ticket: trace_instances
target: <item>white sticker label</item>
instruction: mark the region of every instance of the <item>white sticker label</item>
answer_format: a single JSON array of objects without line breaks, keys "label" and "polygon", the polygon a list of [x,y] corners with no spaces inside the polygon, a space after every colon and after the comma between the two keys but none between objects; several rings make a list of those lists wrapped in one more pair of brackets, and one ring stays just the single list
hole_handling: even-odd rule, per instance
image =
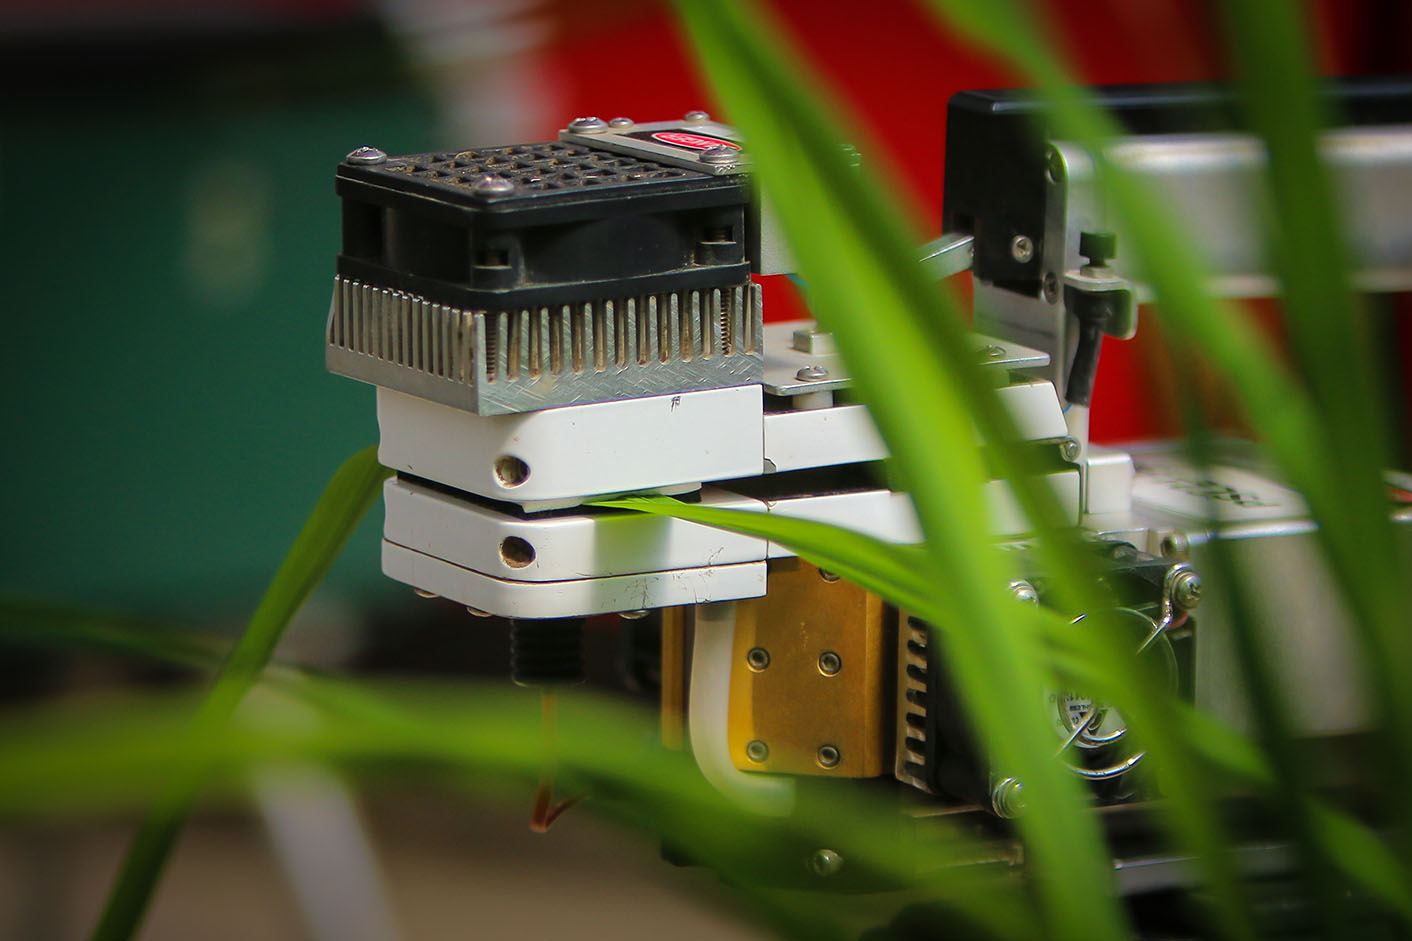
[{"label": "white sticker label", "polygon": [[1242,469],[1223,465],[1214,465],[1199,469],[1182,462],[1150,462],[1140,460],[1133,488],[1133,500],[1158,509],[1192,519],[1231,522],[1287,518],[1307,515],[1307,505],[1298,492]]}]

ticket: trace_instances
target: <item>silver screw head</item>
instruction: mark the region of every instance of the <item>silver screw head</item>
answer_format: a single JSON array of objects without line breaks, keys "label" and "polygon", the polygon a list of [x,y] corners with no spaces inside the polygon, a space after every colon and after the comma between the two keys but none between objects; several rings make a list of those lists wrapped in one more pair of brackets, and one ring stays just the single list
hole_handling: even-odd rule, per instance
[{"label": "silver screw head", "polygon": [[841,578],[841,576],[837,574],[821,568],[818,572],[822,580],[829,583],[838,582]]},{"label": "silver screw head", "polygon": [[824,744],[819,747],[817,753],[817,760],[820,766],[827,768],[832,768],[837,766],[841,760],[841,754],[839,749],[835,746],[831,744]]},{"label": "silver screw head", "polygon": [[1019,263],[1027,263],[1034,258],[1034,243],[1028,236],[1018,235],[1013,238],[1010,246],[1012,258]]},{"label": "silver screw head", "polygon": [[1026,802],[1023,794],[1024,788],[1023,782],[1013,777],[1005,777],[994,786],[991,793],[992,809],[997,816],[1008,819],[1016,817],[1025,810]]},{"label": "silver screw head", "polygon": [[1042,283],[1043,296],[1046,302],[1053,304],[1057,302],[1059,297],[1059,283],[1057,275],[1053,272],[1049,272],[1045,274]]},{"label": "silver screw head", "polygon": [[1050,145],[1047,150],[1046,157],[1046,174],[1050,182],[1056,184],[1064,182],[1067,174],[1062,156],[1056,147]]},{"label": "silver screw head", "polygon": [[726,146],[714,146],[701,151],[697,158],[702,162],[713,165],[735,164],[740,158],[740,151]]},{"label": "silver screw head", "polygon": [[764,741],[756,739],[747,743],[746,748],[747,757],[752,761],[758,763],[764,762],[769,757],[769,749]]},{"label": "silver screw head", "polygon": [[346,162],[356,165],[375,165],[385,163],[387,159],[387,153],[377,148],[369,146],[361,146],[350,152],[345,158]]},{"label": "silver screw head", "polygon": [[478,178],[473,187],[473,191],[478,195],[491,196],[500,196],[513,194],[516,189],[515,184],[510,180],[491,174],[487,174]]},{"label": "silver screw head", "polygon": [[419,588],[414,588],[414,593],[419,597],[425,599],[435,599],[439,597],[438,593]]},{"label": "silver screw head", "polygon": [[834,875],[842,868],[843,862],[842,856],[834,850],[822,848],[812,854],[809,861],[809,867],[812,872],[821,877],[828,877]]},{"label": "silver screw head", "polygon": [[828,676],[833,676],[839,673],[842,667],[842,663],[840,655],[830,649],[821,653],[818,660],[818,668],[821,674]]},{"label": "silver screw head", "polygon": [[987,344],[977,349],[977,356],[983,360],[989,360],[998,358],[1004,355],[1005,349],[999,345],[993,344]]},{"label": "silver screw head", "polygon": [[1203,586],[1200,576],[1194,571],[1186,571],[1179,574],[1174,581],[1172,588],[1172,601],[1179,608],[1185,611],[1193,610],[1200,604]]},{"label": "silver screw head", "polygon": [[1060,455],[1063,460],[1069,462],[1075,461],[1079,458],[1081,449],[1080,443],[1074,438],[1067,438],[1059,444]]},{"label": "silver screw head", "polygon": [[695,110],[687,112],[682,119],[687,122],[698,123],[705,122],[710,120],[710,116],[707,112],[700,110]]},{"label": "silver screw head", "polygon": [[769,653],[765,648],[756,646],[750,649],[746,655],[747,664],[751,670],[758,672],[762,671],[770,665],[771,659]]},{"label": "silver screw head", "polygon": [[466,606],[467,612],[473,616],[480,618],[487,618],[492,616],[489,612],[470,606]]},{"label": "silver screw head", "polygon": [[595,116],[584,116],[573,119],[567,126],[567,130],[584,133],[590,133],[602,131],[608,127],[608,123]]},{"label": "silver screw head", "polygon": [[608,121],[608,126],[612,128],[625,128],[633,126],[635,122],[631,118],[623,117],[614,117]]},{"label": "silver screw head", "polygon": [[828,370],[822,366],[816,364],[812,364],[800,368],[796,373],[796,378],[802,381],[820,381],[828,378],[829,374]]},{"label": "silver screw head", "polygon": [[635,620],[647,617],[650,612],[646,609],[636,609],[620,612],[619,613],[620,618],[627,620]]},{"label": "silver screw head", "polygon": [[1173,531],[1162,536],[1159,545],[1159,553],[1166,558],[1186,558],[1190,548],[1189,539],[1184,533]]},{"label": "silver screw head", "polygon": [[1025,580],[1018,579],[1010,583],[1010,592],[1015,599],[1023,603],[1027,603],[1038,604],[1038,594],[1033,584]]}]

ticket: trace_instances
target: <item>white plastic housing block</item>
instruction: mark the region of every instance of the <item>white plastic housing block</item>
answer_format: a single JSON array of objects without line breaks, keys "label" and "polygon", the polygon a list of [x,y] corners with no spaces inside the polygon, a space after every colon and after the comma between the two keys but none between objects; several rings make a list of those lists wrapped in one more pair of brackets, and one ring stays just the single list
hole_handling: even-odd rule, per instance
[{"label": "white plastic housing block", "polygon": [[[638,513],[594,511],[526,519],[482,506],[407,481],[391,479],[384,486],[386,517],[384,536],[389,542],[498,578],[525,581],[558,581],[757,561],[766,558],[766,541],[666,517]],[[706,487],[700,498],[703,506],[743,509],[760,507],[759,501]]]},{"label": "white plastic housing block", "polygon": [[[834,524],[890,543],[909,544],[920,543],[922,536],[915,512],[908,494],[886,490],[871,490],[837,494],[791,496],[767,501],[755,501],[743,508],[764,511],[774,515]],[[1008,482],[995,479],[985,484],[982,491],[992,530],[997,537],[1006,538],[1028,533],[1031,529]],[[1078,471],[1065,471],[1046,476],[1042,482],[1059,504],[1066,517],[1077,522],[1079,516],[1080,484]],[[778,543],[769,542],[768,558],[790,557],[795,553]]]},{"label": "white plastic housing block", "polygon": [[[769,501],[766,505],[768,514],[832,524],[859,532],[889,543],[917,543],[921,541],[921,533],[910,498],[905,494],[887,490],[873,490],[836,494],[804,495]],[[773,541],[768,544],[769,558],[792,557],[796,553]]]},{"label": "white plastic housing block", "polygon": [[1084,459],[1087,469],[1084,512],[1093,515],[1124,514],[1131,510],[1135,472],[1133,458],[1126,451],[1091,445]]},{"label": "white plastic housing block", "polygon": [[757,475],[762,472],[762,393],[759,384],[566,407],[508,415],[482,416],[379,387],[378,410],[381,438],[378,458],[386,466],[488,498],[540,509],[575,505],[590,497],[672,488],[693,489],[703,482]]},{"label": "white plastic housing block", "polygon": [[492,614],[517,618],[559,618],[740,599],[763,596],[766,584],[766,565],[764,561],[606,577],[544,582],[507,580],[491,577],[385,540],[382,544],[382,571],[393,579]]},{"label": "white plastic housing block", "polygon": [[1016,383],[995,389],[995,393],[1014,421],[1019,441],[1036,441],[1063,438],[1070,434],[1058,395],[1052,383],[1046,380],[1036,380]]},{"label": "white plastic housing block", "polygon": [[[1009,482],[1004,480],[992,480],[985,485],[984,496],[993,532],[999,537],[1025,535],[1032,529]],[[1067,471],[1048,475],[1042,480],[1060,506],[1065,518],[1078,524],[1081,507],[1080,478],[1078,471]]]},{"label": "white plastic housing block", "polygon": [[764,457],[767,470],[780,472],[801,469],[880,460],[889,456],[886,447],[872,422],[865,406],[856,403],[825,408],[774,412],[764,415]]},{"label": "white plastic housing block", "polygon": [[[767,413],[764,417],[764,455],[767,471],[786,471],[886,459],[888,452],[865,407],[856,403],[820,409],[807,409]],[[1069,433],[1057,393],[1049,381],[1024,381],[997,388],[995,393],[1014,421],[1020,440],[1033,441],[1065,438]]]}]

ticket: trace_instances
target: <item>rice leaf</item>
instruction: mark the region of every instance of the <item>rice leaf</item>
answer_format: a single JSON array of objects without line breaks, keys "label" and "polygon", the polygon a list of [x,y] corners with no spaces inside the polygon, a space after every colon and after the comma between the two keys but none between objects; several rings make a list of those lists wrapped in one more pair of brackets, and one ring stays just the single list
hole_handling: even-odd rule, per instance
[{"label": "rice leaf", "polygon": [[[198,737],[212,735],[223,726],[262,671],[289,621],[321,580],[377,496],[389,472],[377,463],[376,448],[370,447],[351,456],[334,475],[277,572],[236,646],[231,652],[191,724]],[[195,765],[173,779],[145,819],[128,852],[93,937],[102,941],[131,938],[140,924],[162,870],[202,782],[203,769]]]}]

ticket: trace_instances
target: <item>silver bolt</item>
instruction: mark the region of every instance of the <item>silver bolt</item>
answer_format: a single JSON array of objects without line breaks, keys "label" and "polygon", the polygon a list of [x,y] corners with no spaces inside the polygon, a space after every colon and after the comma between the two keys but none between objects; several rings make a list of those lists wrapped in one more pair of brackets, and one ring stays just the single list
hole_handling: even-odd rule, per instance
[{"label": "silver bolt", "polygon": [[1025,580],[1019,579],[1010,582],[1010,592],[1015,599],[1023,603],[1038,603],[1038,594],[1033,584]]},{"label": "silver bolt", "polygon": [[991,795],[992,809],[997,816],[1004,818],[1014,818],[1024,811],[1026,807],[1026,802],[1023,795],[1024,785],[1020,780],[1012,777],[1006,777],[998,782],[993,788]]},{"label": "silver bolt", "polygon": [[512,181],[492,174],[488,174],[478,178],[473,187],[473,191],[479,195],[492,196],[508,195],[514,193],[516,188]]},{"label": "silver bolt", "polygon": [[810,870],[820,877],[828,877],[837,873],[843,865],[843,857],[834,850],[824,848],[818,850],[810,856],[809,865]]},{"label": "silver bolt", "polygon": [[608,123],[595,116],[577,117],[568,123],[567,130],[585,133],[593,133],[602,131],[608,127]]},{"label": "silver bolt", "polygon": [[1172,585],[1172,599],[1174,604],[1182,610],[1187,611],[1194,609],[1200,604],[1203,585],[1200,576],[1194,571],[1185,571],[1178,574]]},{"label": "silver bolt", "polygon": [[995,359],[1004,355],[1005,349],[999,345],[993,344],[988,344],[981,347],[977,350],[978,357],[988,360]]},{"label": "silver bolt", "polygon": [[377,148],[369,146],[363,146],[357,148],[348,154],[345,159],[347,163],[358,165],[375,165],[385,163],[388,155],[383,151]]},{"label": "silver bolt", "polygon": [[837,674],[841,671],[842,665],[841,657],[835,652],[831,650],[827,650],[820,654],[818,661],[818,668],[821,674],[828,676],[833,676]]},{"label": "silver bolt", "polygon": [[439,594],[420,588],[414,588],[414,593],[418,596],[425,599],[434,599],[439,597]]},{"label": "silver bolt", "polygon": [[492,616],[490,613],[471,606],[466,606],[467,612],[476,617],[483,618],[487,618]]},{"label": "silver bolt", "polygon": [[694,110],[686,113],[683,118],[684,121],[695,123],[705,122],[710,120],[710,116],[707,112],[700,110]]},{"label": "silver bolt", "polygon": [[620,618],[627,620],[635,620],[645,618],[650,612],[646,609],[636,609],[620,612],[619,613]]},{"label": "silver bolt", "polygon": [[800,368],[796,373],[796,378],[803,381],[820,381],[828,378],[829,374],[828,370],[822,366],[816,364],[812,364]]},{"label": "silver bolt", "polygon": [[1013,238],[1010,246],[1012,258],[1021,264],[1030,262],[1034,256],[1034,243],[1028,236],[1018,235]]},{"label": "silver bolt", "polygon": [[1162,536],[1159,545],[1159,553],[1166,558],[1186,558],[1190,548],[1188,537],[1184,533],[1172,531]]},{"label": "silver bolt", "polygon": [[1057,275],[1053,271],[1045,274],[1042,285],[1044,299],[1049,303],[1056,303],[1059,297],[1059,283]]},{"label": "silver bolt", "polygon": [[607,122],[610,128],[624,128],[633,126],[634,122],[631,118],[623,117],[614,117]]},{"label": "silver bolt", "polygon": [[697,158],[702,162],[715,165],[733,164],[739,160],[740,152],[733,148],[725,146],[714,146],[701,151]]},{"label": "silver bolt", "polygon": [[758,672],[762,671],[770,665],[771,659],[768,651],[764,648],[756,646],[752,648],[748,651],[746,659],[747,663],[751,670]]},{"label": "silver bolt", "polygon": [[822,767],[829,768],[837,767],[841,760],[841,754],[839,750],[836,746],[829,744],[824,744],[819,747],[817,753],[817,761]]},{"label": "silver bolt", "polygon": [[1057,148],[1050,146],[1047,151],[1046,158],[1046,173],[1050,182],[1056,184],[1064,182],[1066,175],[1064,163],[1061,155]]},{"label": "silver bolt", "polygon": [[1074,462],[1079,458],[1081,450],[1080,442],[1073,438],[1067,438],[1060,442],[1059,449],[1060,455],[1063,460],[1067,462]]},{"label": "silver bolt", "polygon": [[748,758],[752,761],[758,763],[764,762],[769,757],[769,748],[762,740],[752,740],[746,744],[746,753]]}]

